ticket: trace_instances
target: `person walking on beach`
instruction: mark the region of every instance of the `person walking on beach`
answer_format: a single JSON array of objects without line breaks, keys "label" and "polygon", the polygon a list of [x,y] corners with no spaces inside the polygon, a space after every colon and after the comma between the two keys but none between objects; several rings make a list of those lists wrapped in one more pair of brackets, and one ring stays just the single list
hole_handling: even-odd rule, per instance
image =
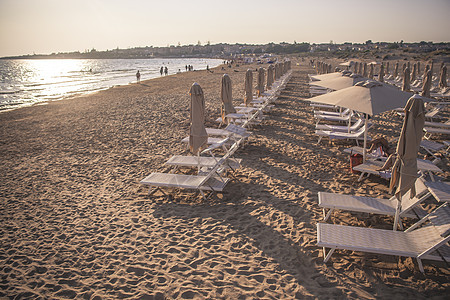
[{"label": "person walking on beach", "polygon": [[160,71],[161,77],[163,74],[164,70],[163,66],[161,66]]},{"label": "person walking on beach", "polygon": [[168,70],[167,65],[164,70],[165,75],[167,76],[168,74]]},{"label": "person walking on beach", "polygon": [[141,75],[139,69],[136,74],[137,82],[138,83],[140,83],[140,79]]}]

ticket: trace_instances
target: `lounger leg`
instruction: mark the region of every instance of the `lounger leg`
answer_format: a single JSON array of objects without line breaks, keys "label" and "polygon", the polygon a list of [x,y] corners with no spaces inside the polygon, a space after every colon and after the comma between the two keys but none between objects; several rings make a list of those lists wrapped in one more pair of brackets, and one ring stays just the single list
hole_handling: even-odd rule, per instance
[{"label": "lounger leg", "polygon": [[335,250],[337,248],[331,248],[329,252],[328,253],[327,255],[326,253],[326,249],[327,248],[323,247],[324,261],[324,263],[328,263],[326,262],[328,261]]},{"label": "lounger leg", "polygon": [[334,209],[330,209],[328,212],[327,214],[325,208],[323,210],[324,216],[324,221],[327,221],[331,214],[333,210]]},{"label": "lounger leg", "polygon": [[363,177],[365,173],[363,172],[361,172],[361,174],[358,179],[358,182],[362,181]]},{"label": "lounger leg", "polygon": [[418,266],[419,266],[419,270],[423,273],[424,273],[424,270],[422,262],[420,258],[417,258]]},{"label": "lounger leg", "polygon": [[319,136],[319,138],[317,144],[319,144],[322,138],[322,136]]}]

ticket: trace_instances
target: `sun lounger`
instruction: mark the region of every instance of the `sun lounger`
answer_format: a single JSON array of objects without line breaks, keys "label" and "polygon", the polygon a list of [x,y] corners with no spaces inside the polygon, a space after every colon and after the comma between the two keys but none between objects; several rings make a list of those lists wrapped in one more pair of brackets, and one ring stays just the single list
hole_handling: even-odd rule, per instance
[{"label": "sun lounger", "polygon": [[221,177],[221,172],[223,169],[226,162],[235,151],[239,145],[236,143],[231,147],[229,152],[216,162],[216,164],[205,173],[200,173],[197,175],[191,175],[167,173],[153,173],[140,181],[141,184],[149,186],[149,194],[152,194],[156,190],[164,187],[169,188],[187,189],[198,190],[202,195],[204,199],[207,199],[203,191],[211,191],[212,193],[221,192],[229,181],[229,179]]},{"label": "sun lounger", "polygon": [[429,139],[434,135],[437,134],[446,135],[450,135],[450,128],[446,128],[430,127],[424,127],[423,129],[424,133],[425,131],[424,138]]},{"label": "sun lounger", "polygon": [[352,118],[353,114],[354,113],[349,113],[346,115],[340,116],[324,115],[322,114],[314,115],[314,118],[318,119],[317,120],[316,126],[321,120],[325,121],[342,122],[350,122]]},{"label": "sun lounger", "polygon": [[420,144],[420,147],[423,149],[434,158],[433,163],[437,164],[440,160],[441,159],[436,156],[436,153],[445,148],[445,145],[440,143],[425,139],[423,139]]},{"label": "sun lounger", "polygon": [[[376,198],[363,196],[348,195],[325,192],[319,192],[318,195],[319,206],[323,208],[324,217],[324,221],[327,221],[333,211],[337,209],[357,212],[361,212],[385,215],[395,215],[398,201],[394,196],[389,199]],[[409,192],[402,196],[401,207],[399,214],[402,217],[407,217],[412,218],[417,217],[421,218],[426,214],[420,206],[420,203],[430,196],[431,194],[421,178],[418,178],[415,183],[416,193],[416,197],[410,198]]]},{"label": "sun lounger", "polygon": [[425,184],[431,193],[438,201],[445,202],[450,202],[450,182],[436,182],[424,181]]},{"label": "sun lounger", "polygon": [[359,118],[354,124],[349,127],[350,126],[336,125],[324,124],[320,124],[316,125],[315,129],[318,130],[331,131],[350,132],[354,132],[358,130],[364,123],[364,120],[361,118]]},{"label": "sun lounger", "polygon": [[[328,261],[336,249],[341,249],[391,255],[410,257],[416,258],[421,272],[425,272],[422,263],[422,259],[426,259],[450,262],[450,248],[448,245],[450,238],[450,210],[447,203],[423,218],[404,232],[388,230],[356,227],[323,223],[317,223],[317,246],[323,247],[324,263]],[[431,222],[422,227],[417,228],[428,221]],[[330,248],[327,254],[326,248]]]},{"label": "sun lounger", "polygon": [[[349,132],[329,131],[321,130],[317,130],[316,129],[315,134],[319,136],[318,144],[322,139],[324,137],[328,137],[330,140],[339,139],[355,140],[357,144],[358,145],[359,145],[358,141],[364,139],[364,133],[366,124],[365,126],[360,127],[357,131],[348,133]],[[370,140],[369,136],[367,140]]]},{"label": "sun lounger", "polygon": [[[388,179],[392,176],[390,170],[380,171],[379,170],[384,164],[386,158],[379,158],[377,159],[371,159],[367,160],[362,164],[353,167],[353,170],[361,172],[361,174],[358,181],[361,181],[365,175],[369,176],[371,174],[380,176],[383,178]],[[430,161],[425,160],[421,159],[417,159],[417,167],[419,171],[423,173],[425,172],[429,173],[430,177],[434,181],[433,173],[442,173],[442,170]]]},{"label": "sun lounger", "polygon": [[424,123],[424,127],[434,127],[449,128],[450,130],[450,120],[447,120],[447,121],[443,123],[441,122],[433,122],[427,121]]},{"label": "sun lounger", "polygon": [[320,115],[337,116],[345,116],[351,112],[351,110],[347,108],[341,112],[327,111],[318,110],[317,112],[315,109],[314,114],[315,115]]},{"label": "sun lounger", "polygon": [[[180,167],[189,167],[203,169],[209,169],[214,167],[217,162],[222,158],[220,157],[216,157],[194,156],[190,156],[174,155],[164,164],[169,166],[173,166],[177,168]],[[224,163],[224,168],[230,168],[234,170],[238,169],[241,165],[242,159],[230,158]]]}]

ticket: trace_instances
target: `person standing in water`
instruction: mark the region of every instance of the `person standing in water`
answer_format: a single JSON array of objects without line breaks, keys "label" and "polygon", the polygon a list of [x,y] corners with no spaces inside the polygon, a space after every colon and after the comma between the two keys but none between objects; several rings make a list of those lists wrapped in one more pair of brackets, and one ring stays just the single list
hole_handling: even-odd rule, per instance
[{"label": "person standing in water", "polygon": [[161,77],[163,74],[164,70],[163,66],[161,66],[160,71]]},{"label": "person standing in water", "polygon": [[139,69],[136,74],[137,82],[138,83],[140,83],[140,79],[141,75]]},{"label": "person standing in water", "polygon": [[168,74],[168,70],[167,65],[164,70],[165,75],[167,76]]}]

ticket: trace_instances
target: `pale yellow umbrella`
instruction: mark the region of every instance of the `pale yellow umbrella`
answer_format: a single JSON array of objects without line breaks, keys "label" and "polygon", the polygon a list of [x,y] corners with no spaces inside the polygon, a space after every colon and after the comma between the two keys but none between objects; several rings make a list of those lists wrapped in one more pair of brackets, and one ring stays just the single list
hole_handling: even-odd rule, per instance
[{"label": "pale yellow umbrella", "polygon": [[423,83],[421,94],[420,94],[421,96],[429,98],[430,97],[430,93],[432,82],[432,74],[431,70],[428,70],[425,76]]},{"label": "pale yellow umbrella", "polygon": [[398,76],[399,62],[396,62],[394,69],[393,77],[396,78]]},{"label": "pale yellow umbrella", "polygon": [[416,74],[417,70],[416,71],[417,67],[417,64],[414,64],[413,66],[413,70],[411,74],[411,82],[414,82],[416,78]]},{"label": "pale yellow umbrella", "polygon": [[274,81],[273,77],[274,75],[274,69],[273,65],[270,65],[267,70],[267,82],[266,87],[269,91],[270,90],[272,85]]},{"label": "pale yellow umbrella", "polygon": [[370,66],[370,68],[368,77],[369,79],[373,79],[374,75],[374,64],[371,63]]},{"label": "pale yellow umbrella", "polygon": [[252,70],[248,69],[246,72],[245,77],[245,89],[244,102],[247,107],[253,99],[253,77]]},{"label": "pale yellow umbrella", "polygon": [[422,97],[418,95],[413,95],[408,101],[404,109],[405,113],[404,121],[396,151],[397,158],[392,169],[392,172],[390,184],[390,189],[391,193],[396,187],[395,194],[398,201],[394,222],[394,230],[396,230],[399,220],[400,202],[404,194],[410,190],[410,194],[411,198],[416,195],[415,186],[415,182],[418,178],[417,171],[417,157],[420,145],[423,135],[423,129],[425,121],[425,110]]},{"label": "pale yellow umbrella", "polygon": [[384,82],[384,64],[381,64],[380,68],[380,72],[378,78],[378,79],[380,82]]},{"label": "pale yellow umbrella", "polygon": [[402,91],[410,91],[410,70],[407,66],[404,71],[404,75],[403,82]]},{"label": "pale yellow umbrella", "polygon": [[232,85],[231,80],[228,74],[224,74],[222,77],[221,94],[222,105],[221,108],[221,114],[223,123],[227,124],[226,115],[232,113],[236,113],[236,111],[232,103]]},{"label": "pale yellow umbrella", "polygon": [[439,87],[442,88],[446,88],[447,86],[447,67],[444,65],[441,70],[440,74]]},{"label": "pale yellow umbrella", "polygon": [[191,86],[190,93],[191,98],[190,111],[190,124],[189,145],[190,151],[195,154],[198,154],[200,149],[207,143],[208,137],[204,124],[204,114],[205,104],[204,95],[202,89],[199,84],[195,83]]},{"label": "pale yellow umbrella", "polygon": [[265,73],[264,69],[261,66],[258,70],[257,87],[257,91],[258,97],[262,97],[264,92]]}]

